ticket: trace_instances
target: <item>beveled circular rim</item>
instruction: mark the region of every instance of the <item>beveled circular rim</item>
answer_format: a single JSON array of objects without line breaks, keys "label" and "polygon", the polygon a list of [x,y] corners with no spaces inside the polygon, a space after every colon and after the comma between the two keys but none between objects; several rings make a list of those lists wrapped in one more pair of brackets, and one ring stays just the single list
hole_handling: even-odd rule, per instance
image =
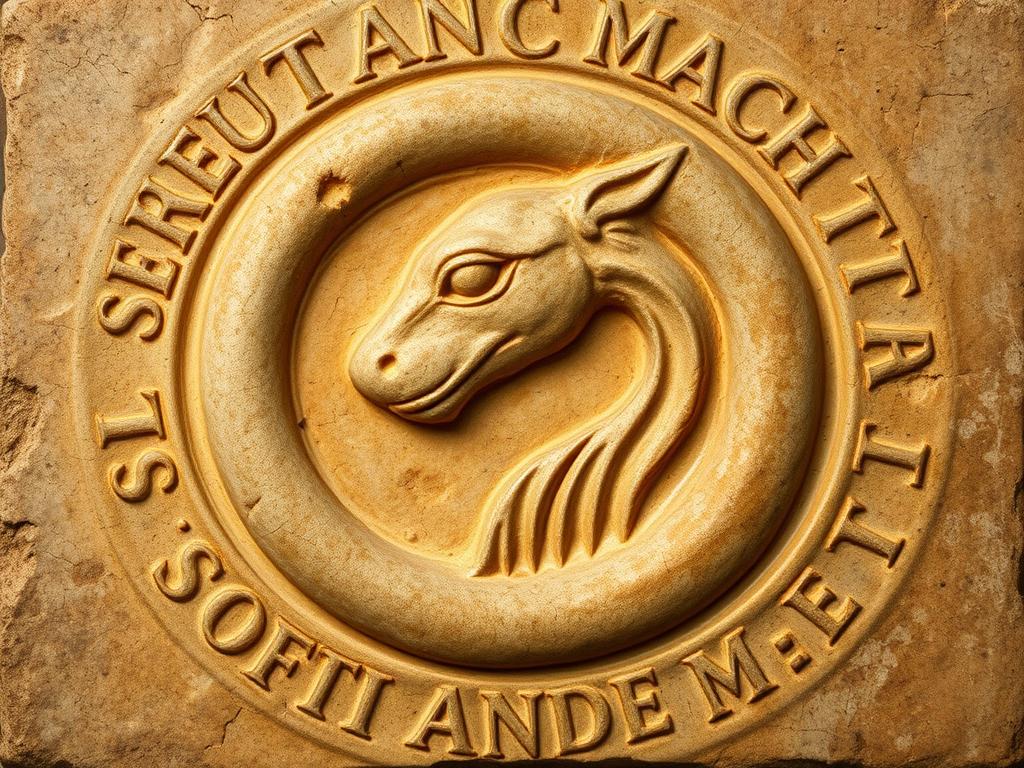
[{"label": "beveled circular rim", "polygon": [[[264,215],[241,220],[217,246],[234,258],[213,264],[200,364],[204,427],[222,478],[251,535],[284,575],[332,615],[391,645],[434,660],[480,667],[526,667],[592,658],[641,642],[672,627],[724,590],[765,547],[799,486],[820,403],[821,338],[814,303],[799,261],[771,213],[719,158],[677,125],[655,115],[637,116],[633,104],[603,94],[601,104],[615,115],[594,113],[593,94],[575,85],[557,86],[562,99],[551,99],[552,84],[544,83],[545,100],[529,78],[496,78],[421,86],[412,93],[394,94],[349,112],[327,146],[321,141],[277,179],[267,180],[247,203]],[[716,488],[718,511],[701,491],[673,500],[691,515],[664,514],[625,547],[594,560],[522,579],[470,579],[447,563],[417,555],[379,537],[340,505],[307,457],[294,419],[287,366],[294,319],[303,289],[328,246],[357,214],[412,181],[468,165],[531,162],[566,167],[582,158],[651,149],[668,140],[683,140],[690,149],[685,185],[674,186],[657,221],[692,253],[717,289],[729,288],[716,304],[724,339],[726,407],[716,409],[725,439],[701,454],[691,488]],[[747,413],[751,402],[772,402],[787,413],[771,451],[741,455],[741,444],[760,444],[767,422]],[[316,200],[317,181],[329,172],[350,180],[354,192],[344,213],[322,207]],[[791,325],[753,339],[759,318],[752,307],[785,306]],[[467,87],[485,107],[472,122],[455,110],[437,111],[437,102],[456,103]],[[389,149],[398,140],[413,150],[403,158],[401,179],[392,174]],[[416,145],[422,134],[449,135],[457,129],[461,140],[442,147]],[[517,119],[534,141],[509,144],[502,129]],[[744,280],[752,263],[775,278],[771,283]],[[747,209],[750,219],[723,221],[722,208]],[[722,248],[727,233],[736,249],[718,262],[706,258]],[[537,112],[523,125],[519,103],[533,103]],[[327,546],[305,535],[309,530],[331,532]],[[739,529],[748,534],[723,541],[720,532]],[[784,245],[785,258],[764,244]],[[773,491],[762,497],[749,489],[759,486]],[[621,120],[631,119],[627,145]]]}]

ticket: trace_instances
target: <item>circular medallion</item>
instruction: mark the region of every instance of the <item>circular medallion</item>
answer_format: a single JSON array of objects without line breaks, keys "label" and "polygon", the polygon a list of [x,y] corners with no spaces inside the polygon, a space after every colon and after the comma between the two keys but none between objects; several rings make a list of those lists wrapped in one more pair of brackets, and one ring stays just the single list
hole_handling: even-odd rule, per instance
[{"label": "circular medallion", "polygon": [[172,131],[143,148],[112,207],[83,289],[95,294],[78,332],[81,421],[105,526],[127,569],[176,642],[258,709],[362,762],[410,764],[454,756],[686,759],[808,693],[870,632],[910,567],[943,480],[950,399],[941,380],[949,345],[941,294],[911,208],[877,153],[827,93],[803,83],[792,65],[714,16],[681,2],[645,12],[615,2],[572,10],[538,2],[424,3],[330,8],[289,22],[219,68]]}]

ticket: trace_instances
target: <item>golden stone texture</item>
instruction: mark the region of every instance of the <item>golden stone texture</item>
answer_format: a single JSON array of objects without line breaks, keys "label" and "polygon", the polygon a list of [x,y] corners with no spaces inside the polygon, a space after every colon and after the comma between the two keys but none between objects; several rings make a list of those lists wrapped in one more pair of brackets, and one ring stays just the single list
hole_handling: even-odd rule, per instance
[{"label": "golden stone texture", "polygon": [[6,98],[0,486],[0,762],[12,766],[177,766],[422,765],[454,760],[691,764],[1011,765],[1024,759],[1024,525],[1021,518],[1024,229],[1020,203],[1023,9],[1006,0],[897,3],[488,0],[381,0],[375,4],[75,2],[24,0],[3,5],[3,86]]}]

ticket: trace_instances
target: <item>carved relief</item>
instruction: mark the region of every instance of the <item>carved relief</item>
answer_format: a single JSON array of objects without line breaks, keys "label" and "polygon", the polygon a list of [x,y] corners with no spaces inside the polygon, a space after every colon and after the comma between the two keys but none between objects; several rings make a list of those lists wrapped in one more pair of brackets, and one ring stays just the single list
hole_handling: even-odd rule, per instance
[{"label": "carved relief", "polygon": [[451,421],[478,390],[562,349],[584,329],[597,309],[610,305],[624,309],[642,331],[648,359],[640,380],[625,399],[584,427],[527,456],[500,482],[485,507],[473,557],[475,575],[535,571],[545,563],[560,566],[576,552],[591,556],[607,539],[625,543],[633,533],[647,487],[687,432],[701,394],[710,329],[696,288],[665,240],[642,216],[673,180],[687,150],[679,145],[614,165],[592,168],[557,186],[503,190],[465,204],[431,234],[414,256],[398,298],[359,345],[350,362],[351,379],[362,394],[403,418],[428,423]]},{"label": "carved relief", "polygon": [[[202,431],[248,534],[272,557],[289,579],[331,614],[417,652],[491,666],[518,666],[604,652],[677,623],[736,579],[763,550],[799,489],[821,403],[821,341],[806,275],[784,233],[741,179],[689,134],[621,100],[572,85],[559,86],[563,99],[545,105],[535,82],[495,77],[474,83],[474,121],[433,108],[464,89],[460,84],[440,84],[388,98],[338,124],[327,152],[315,154],[291,171],[308,179],[309,187],[284,182],[260,192],[274,205],[238,222],[209,270],[212,288],[195,359],[204,402]],[[591,334],[597,315],[612,310],[632,325],[638,368],[605,403],[537,443],[515,424],[501,436],[520,446],[475,505],[456,497],[440,514],[472,521],[460,549],[439,557],[402,538],[365,527],[366,513],[343,490],[358,474],[336,486],[319,447],[327,439],[317,410],[298,435],[294,410],[276,406],[291,374],[277,366],[289,338],[281,323],[296,310],[295,285],[310,273],[318,255],[287,244],[324,236],[342,218],[352,220],[413,193],[439,215],[401,255],[401,271],[381,287],[390,291],[328,366],[296,361],[296,378],[331,376],[326,396],[342,401],[341,425],[370,405],[385,430],[399,421],[414,425],[416,441],[462,438],[460,413],[495,385],[514,390],[518,381]],[[410,191],[432,178],[441,159],[454,169],[526,164],[551,169],[543,182],[501,185],[459,202]],[[434,135],[460,135],[460,141],[405,155],[400,180],[382,175],[383,147],[416,147],[427,124]],[[526,127],[538,141],[500,144],[495,138],[524,102],[538,105]],[[568,106],[588,116],[586,162],[557,116]],[[329,178],[344,179],[349,191],[344,206],[302,206]],[[385,624],[371,617],[372,608],[412,589],[423,597]],[[303,488],[302,524],[282,524],[296,512],[286,489]],[[751,438],[773,433],[777,450],[749,450]],[[497,621],[516,639],[497,645],[486,639]],[[545,598],[525,603],[515,595],[528,580]],[[346,287],[313,280],[308,291],[321,297]],[[643,617],[628,608],[641,595],[653,609]],[[649,496],[671,467],[674,486]],[[323,329],[300,308],[297,324]],[[762,325],[766,312],[778,318],[770,333]],[[233,311],[243,297],[253,312]],[[611,131],[629,117],[629,133]]]},{"label": "carved relief", "polygon": [[98,247],[80,327],[81,426],[112,541],[174,639],[255,708],[363,763],[432,763],[449,756],[510,760],[564,757],[679,761],[761,720],[826,677],[871,629],[913,563],[945,474],[947,436],[922,415],[945,412],[949,342],[926,243],[905,229],[912,211],[860,134],[771,53],[703,16],[609,0],[586,12],[550,2],[451,3],[426,0],[404,16],[386,4],[311,11],[312,23],[261,39],[248,66],[227,61],[216,87],[197,95],[185,121],[170,122],[125,184]]}]

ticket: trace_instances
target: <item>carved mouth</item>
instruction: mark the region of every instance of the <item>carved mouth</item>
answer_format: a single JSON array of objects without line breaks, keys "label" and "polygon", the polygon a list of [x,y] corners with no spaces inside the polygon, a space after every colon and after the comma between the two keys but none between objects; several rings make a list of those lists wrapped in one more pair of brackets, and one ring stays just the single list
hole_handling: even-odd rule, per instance
[{"label": "carved mouth", "polygon": [[437,387],[429,392],[413,399],[388,405],[389,410],[404,417],[414,417],[423,415],[432,410],[436,410],[446,402],[458,395],[464,384],[493,356],[514,342],[514,336],[497,336],[489,343],[483,345],[479,351],[460,366]]}]

